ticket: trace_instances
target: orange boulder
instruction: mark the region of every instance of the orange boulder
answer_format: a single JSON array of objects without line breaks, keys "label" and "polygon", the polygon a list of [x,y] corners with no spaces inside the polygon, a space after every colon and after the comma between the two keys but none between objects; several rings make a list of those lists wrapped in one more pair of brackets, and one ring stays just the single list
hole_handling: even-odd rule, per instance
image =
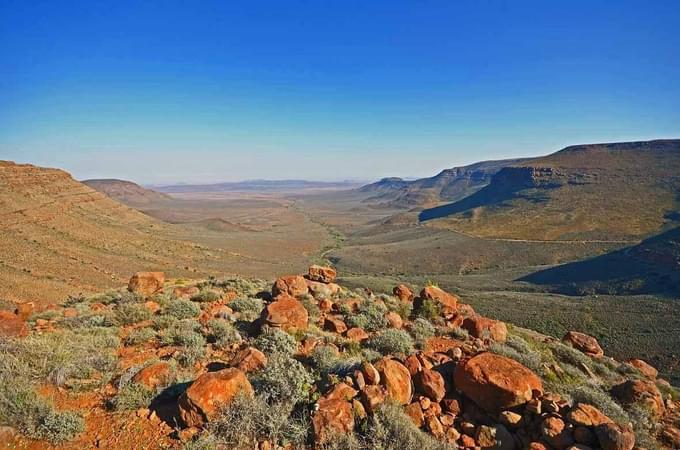
[{"label": "orange boulder", "polygon": [[272,295],[276,297],[280,295],[286,295],[294,297],[300,296],[308,293],[308,287],[304,277],[293,275],[278,278],[275,282],[272,288]]},{"label": "orange boulder", "polygon": [[308,270],[308,278],[313,281],[325,283],[330,283],[334,281],[337,275],[337,273],[335,269],[331,267],[315,265],[311,265]]},{"label": "orange boulder", "polygon": [[131,292],[137,293],[145,297],[150,296],[162,289],[165,278],[165,274],[162,272],[136,272],[129,281],[128,290]]},{"label": "orange boulder", "polygon": [[596,357],[600,357],[604,355],[604,352],[595,338],[586,334],[574,331],[570,331],[565,334],[562,340],[578,350],[590,356]]},{"label": "orange boulder", "polygon": [[262,312],[262,317],[265,323],[271,326],[278,327],[285,329],[298,329],[302,330],[307,328],[308,322],[308,313],[304,306],[301,302],[290,296],[285,295],[279,297],[279,299],[267,305]]}]

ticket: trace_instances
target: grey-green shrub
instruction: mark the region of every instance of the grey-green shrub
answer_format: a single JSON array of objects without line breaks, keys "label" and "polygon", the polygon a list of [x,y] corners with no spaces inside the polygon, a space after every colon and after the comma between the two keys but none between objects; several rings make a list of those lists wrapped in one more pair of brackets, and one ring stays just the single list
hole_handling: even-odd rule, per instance
[{"label": "grey-green shrub", "polygon": [[261,299],[253,298],[238,298],[229,303],[229,307],[234,311],[240,313],[240,319],[244,321],[252,321],[258,319],[264,307],[264,304]]},{"label": "grey-green shrub", "polygon": [[119,388],[117,395],[113,398],[113,404],[117,410],[135,410],[144,407],[148,407],[155,396],[155,392],[143,385],[138,383],[130,382]]},{"label": "grey-green shrub", "polygon": [[149,309],[142,304],[134,303],[126,303],[119,303],[114,309],[115,319],[122,325],[129,325],[151,319],[152,314]]},{"label": "grey-green shrub", "polygon": [[366,344],[369,348],[376,350],[384,355],[391,354],[403,354],[408,355],[414,351],[414,342],[410,335],[406,331],[395,329],[387,329],[377,334],[369,339]]},{"label": "grey-green shrub", "polygon": [[191,297],[191,301],[198,302],[213,302],[219,300],[221,296],[218,292],[210,289],[204,289]]},{"label": "grey-green shrub", "polygon": [[428,321],[422,318],[417,318],[412,323],[409,330],[418,345],[421,346],[431,337],[435,336],[436,330],[434,326]]},{"label": "grey-green shrub", "polygon": [[124,339],[124,344],[129,346],[142,344],[151,341],[156,336],[156,332],[152,328],[148,327],[142,327],[144,328],[133,329]]},{"label": "grey-green shrub", "polygon": [[385,313],[388,312],[387,308],[383,305],[381,303],[369,300],[365,300],[359,303],[357,314],[351,311],[345,307],[341,307],[347,326],[351,328],[354,327],[362,328],[372,332],[380,330],[388,326],[389,323],[385,317]]},{"label": "grey-green shrub", "polygon": [[404,413],[402,408],[395,404],[388,402],[381,407],[373,417],[369,425],[368,430],[365,435],[365,448],[378,449],[449,450],[455,450],[455,446],[446,444],[438,441],[430,435],[425,433],[416,427],[412,420]]},{"label": "grey-green shrub", "polygon": [[265,328],[261,334],[255,339],[253,343],[255,347],[267,355],[279,353],[287,355],[293,355],[297,350],[298,344],[294,337],[287,333],[276,328]]},{"label": "grey-green shrub", "polygon": [[355,357],[347,358],[340,354],[338,352],[334,347],[326,345],[318,345],[313,351],[310,358],[312,364],[321,374],[325,375],[330,374],[345,375],[350,373],[359,366],[361,359]]},{"label": "grey-green shrub", "polygon": [[303,364],[287,355],[280,353],[276,353],[271,357],[269,357],[267,365],[253,376],[251,381],[256,393],[268,401],[272,403],[284,401],[295,403],[303,400],[308,397],[309,391],[314,380]]},{"label": "grey-green shrub", "polygon": [[200,314],[201,310],[197,304],[190,301],[178,299],[169,299],[163,302],[163,314],[169,315],[181,320],[195,318]]},{"label": "grey-green shrub", "polygon": [[243,340],[240,334],[229,321],[221,319],[211,319],[206,324],[210,335],[214,340],[216,345],[221,348],[225,348],[233,344],[241,342]]}]

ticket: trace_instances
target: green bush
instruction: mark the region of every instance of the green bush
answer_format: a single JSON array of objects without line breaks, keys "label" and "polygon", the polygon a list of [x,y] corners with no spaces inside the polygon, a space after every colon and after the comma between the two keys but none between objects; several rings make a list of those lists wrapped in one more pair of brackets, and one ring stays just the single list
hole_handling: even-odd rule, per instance
[{"label": "green bush", "polygon": [[254,340],[254,346],[267,355],[281,353],[281,354],[290,355],[294,354],[297,350],[298,344],[294,337],[287,333],[276,328],[265,328],[261,334]]},{"label": "green bush", "polygon": [[441,306],[439,302],[429,299],[423,299],[416,304],[415,312],[415,316],[431,321],[435,321],[437,319],[441,316]]},{"label": "green bush", "polygon": [[438,441],[430,435],[425,433],[416,427],[412,420],[404,413],[402,408],[398,405],[388,402],[374,414],[365,437],[366,448],[377,449],[393,449],[434,450],[454,450],[456,447]]},{"label": "green bush", "polygon": [[161,331],[170,328],[174,325],[180,321],[176,317],[169,315],[163,314],[159,315],[153,317],[152,322],[152,327],[157,331]]},{"label": "green bush", "polygon": [[354,313],[345,307],[341,308],[346,323],[349,328],[358,327],[373,332],[383,329],[389,324],[384,314],[388,311],[386,307],[380,303],[369,300],[365,300],[358,304],[358,312]]},{"label": "green bush", "polygon": [[191,301],[198,302],[214,302],[220,299],[221,297],[219,293],[213,290],[209,289],[204,289],[191,297]]},{"label": "green bush", "polygon": [[430,322],[426,320],[421,318],[417,318],[411,325],[409,330],[418,345],[418,346],[422,346],[431,337],[435,336],[436,330],[434,326]]},{"label": "green bush", "polygon": [[307,439],[309,430],[311,427],[307,415],[299,413],[293,413],[293,404],[284,402],[270,404],[263,398],[259,396],[251,397],[243,395],[239,395],[225,408],[219,414],[208,426],[209,437],[203,437],[204,441],[230,448],[250,448],[254,441],[270,440],[276,447],[292,443],[295,449],[303,447]]},{"label": "green bush", "polygon": [[345,375],[350,373],[359,366],[361,360],[358,358],[344,358],[334,347],[326,345],[318,345],[313,351],[310,358],[312,364],[321,374],[326,375],[330,374]]},{"label": "green bush", "polygon": [[156,332],[151,328],[147,327],[132,330],[125,338],[124,341],[124,345],[130,346],[137,345],[151,341],[156,336]]},{"label": "green bush", "polygon": [[144,298],[139,294],[130,292],[126,290],[120,290],[116,291],[109,291],[105,293],[94,296],[90,300],[91,303],[101,303],[107,305],[111,304],[134,303],[138,303],[142,302]]},{"label": "green bush", "polygon": [[298,361],[283,353],[276,353],[268,359],[268,363],[265,368],[255,374],[251,380],[256,393],[271,403],[286,401],[292,403],[296,403],[307,398],[314,379],[304,366]]},{"label": "green bush", "polygon": [[114,309],[115,319],[122,325],[129,325],[151,319],[151,311],[142,304],[132,303],[119,303]]},{"label": "green bush", "polygon": [[136,410],[143,407],[148,407],[156,394],[156,393],[142,384],[130,382],[120,388],[113,400],[113,404],[117,410]]},{"label": "green bush", "polygon": [[614,401],[610,395],[597,386],[586,384],[580,384],[567,386],[558,393],[571,398],[574,403],[587,403],[593,405],[614,421],[620,424],[625,424],[629,422],[629,417],[620,405]]},{"label": "green bush", "polygon": [[44,399],[38,395],[30,381],[33,372],[25,360],[15,354],[16,344],[10,341],[0,340],[0,424],[12,426],[28,437],[35,439],[44,439],[56,444],[73,438],[84,429],[84,423],[81,417],[71,412],[58,412]]},{"label": "green bush", "polygon": [[225,348],[233,344],[241,342],[243,339],[239,333],[230,322],[222,319],[212,319],[208,321],[207,326],[210,336],[213,338],[216,345],[221,348]]},{"label": "green bush", "polygon": [[302,303],[308,314],[309,322],[311,323],[315,323],[320,319],[321,312],[316,300],[310,295],[305,295],[300,298],[300,302]]},{"label": "green bush", "polygon": [[160,341],[162,345],[171,345],[180,346],[179,353],[177,360],[180,364],[186,367],[190,366],[201,359],[205,356],[207,343],[204,337],[200,332],[201,327],[199,323],[193,320],[182,320],[175,323],[161,334]]},{"label": "green bush", "polygon": [[370,338],[367,342],[366,346],[385,355],[392,354],[403,354],[408,355],[414,352],[414,344],[413,340],[409,334],[403,330],[391,329],[387,329]]},{"label": "green bush", "polygon": [[264,305],[261,299],[253,298],[239,298],[229,303],[229,307],[234,311],[240,313],[240,319],[244,321],[254,321],[259,317],[264,307]]},{"label": "green bush", "polygon": [[181,320],[184,319],[189,319],[197,317],[201,311],[200,307],[196,304],[186,300],[176,299],[169,299],[164,302],[162,312],[167,315],[174,317]]}]

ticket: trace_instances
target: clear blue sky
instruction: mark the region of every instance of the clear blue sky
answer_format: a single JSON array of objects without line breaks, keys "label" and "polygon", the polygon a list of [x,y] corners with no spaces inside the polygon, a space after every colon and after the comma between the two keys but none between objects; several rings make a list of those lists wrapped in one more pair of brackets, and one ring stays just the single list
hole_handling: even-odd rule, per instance
[{"label": "clear blue sky", "polygon": [[120,177],[148,183],[234,180],[254,178],[373,179],[388,175],[428,176],[444,168],[485,159],[545,154],[574,143],[680,137],[680,2],[674,1],[404,1],[275,1],[58,1],[0,0],[0,158],[66,168],[77,177]]}]

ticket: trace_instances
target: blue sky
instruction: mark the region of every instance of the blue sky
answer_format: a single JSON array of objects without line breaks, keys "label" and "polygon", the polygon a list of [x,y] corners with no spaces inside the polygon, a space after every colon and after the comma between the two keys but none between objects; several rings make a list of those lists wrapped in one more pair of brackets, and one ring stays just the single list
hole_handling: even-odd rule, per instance
[{"label": "blue sky", "polygon": [[680,3],[672,1],[403,1],[113,1],[0,1],[0,158],[65,168],[79,178],[118,177],[146,183],[220,181],[258,178],[375,179],[384,176],[429,176],[444,168],[480,160],[546,154],[573,143],[680,137]]}]

